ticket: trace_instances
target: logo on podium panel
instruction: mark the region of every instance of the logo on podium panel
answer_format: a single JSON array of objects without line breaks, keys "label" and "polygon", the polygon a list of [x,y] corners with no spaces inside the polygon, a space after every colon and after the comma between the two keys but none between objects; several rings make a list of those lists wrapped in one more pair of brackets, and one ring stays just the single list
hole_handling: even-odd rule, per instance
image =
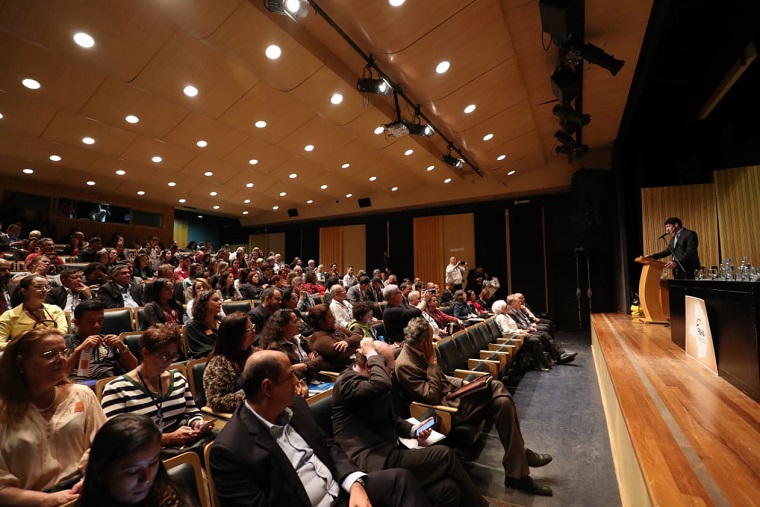
[{"label": "logo on podium panel", "polygon": [[686,336],[686,353],[698,361],[717,375],[718,373],[712,336],[704,300],[702,299],[690,296],[685,296]]}]

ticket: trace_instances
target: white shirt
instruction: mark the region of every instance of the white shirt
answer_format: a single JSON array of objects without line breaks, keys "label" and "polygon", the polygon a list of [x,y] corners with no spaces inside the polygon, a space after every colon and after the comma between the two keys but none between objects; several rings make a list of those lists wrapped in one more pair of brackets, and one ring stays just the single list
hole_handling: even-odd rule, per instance
[{"label": "white shirt", "polygon": [[463,282],[463,275],[464,267],[457,264],[450,264],[446,266],[445,275],[445,283],[451,283],[455,285],[461,285]]},{"label": "white shirt", "polygon": [[122,294],[124,303],[124,307],[136,308],[140,305],[136,302],[133,298],[129,290],[129,285],[126,287],[117,284]]},{"label": "white shirt", "polygon": [[352,312],[352,305],[348,300],[344,300],[342,303],[337,301],[336,299],[333,299],[330,304],[330,308],[335,318],[335,322],[337,326],[348,328],[353,319]]}]

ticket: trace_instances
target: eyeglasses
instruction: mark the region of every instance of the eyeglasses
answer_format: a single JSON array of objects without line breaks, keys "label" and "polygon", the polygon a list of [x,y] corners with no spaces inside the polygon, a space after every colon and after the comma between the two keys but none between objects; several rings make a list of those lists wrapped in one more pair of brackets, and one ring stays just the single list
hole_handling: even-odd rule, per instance
[{"label": "eyeglasses", "polygon": [[51,288],[47,285],[43,286],[35,285],[31,285],[30,288],[41,291],[49,291],[50,289]]},{"label": "eyeglasses", "polygon": [[69,352],[66,348],[58,350],[48,350],[42,353],[40,356],[43,360],[49,361],[53,361],[59,357],[67,358]]},{"label": "eyeglasses", "polygon": [[164,362],[173,362],[179,359],[180,355],[179,353],[165,354],[160,354],[155,352],[151,354],[155,356],[161,361]]},{"label": "eyeglasses", "polygon": [[245,330],[246,333],[253,332],[255,331],[255,326],[249,326],[251,327],[247,327]]}]

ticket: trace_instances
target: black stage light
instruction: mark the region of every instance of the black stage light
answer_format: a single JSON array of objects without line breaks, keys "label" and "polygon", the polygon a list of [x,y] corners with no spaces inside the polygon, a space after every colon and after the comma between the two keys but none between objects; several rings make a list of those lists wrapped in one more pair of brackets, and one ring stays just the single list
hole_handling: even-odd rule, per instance
[{"label": "black stage light", "polygon": [[295,20],[303,18],[308,15],[308,0],[263,0],[265,6],[270,12],[278,14],[283,14],[288,16]]},{"label": "black stage light", "polygon": [[601,67],[609,71],[613,76],[617,75],[624,65],[624,61],[615,58],[600,48],[592,44],[585,44],[574,45],[571,50],[576,54],[590,63]]},{"label": "black stage light", "polygon": [[562,131],[557,131],[554,136],[558,141],[565,145],[575,148],[577,144],[574,138],[570,135]]},{"label": "black stage light", "polygon": [[414,123],[410,123],[405,120],[404,121],[408,129],[410,134],[425,137],[432,137],[434,133],[433,128],[428,125],[424,124]]},{"label": "black stage light", "polygon": [[392,88],[385,79],[365,78],[360,78],[357,83],[357,88],[360,92],[365,93],[379,94],[389,96],[392,92]]},{"label": "black stage light", "polygon": [[539,0],[539,10],[542,27],[543,32],[551,34],[553,38],[558,38],[566,40],[573,34],[579,33],[581,25],[581,18],[580,11],[577,0]]},{"label": "black stage light", "polygon": [[447,164],[458,169],[462,169],[464,166],[464,161],[451,155],[452,154],[448,153],[444,155],[442,160]]},{"label": "black stage light", "polygon": [[573,100],[580,95],[580,74],[569,67],[565,65],[561,65],[551,76],[551,81],[552,91],[561,104],[567,103]]},{"label": "black stage light", "polygon": [[565,122],[573,125],[578,128],[589,124],[591,117],[589,114],[580,114],[570,107],[557,104],[553,108],[551,112]]}]

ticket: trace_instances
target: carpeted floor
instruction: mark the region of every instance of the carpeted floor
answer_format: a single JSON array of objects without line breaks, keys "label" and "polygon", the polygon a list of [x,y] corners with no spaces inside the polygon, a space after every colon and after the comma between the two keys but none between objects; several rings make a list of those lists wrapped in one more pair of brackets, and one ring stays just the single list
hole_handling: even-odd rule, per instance
[{"label": "carpeted floor", "polygon": [[529,371],[516,384],[513,395],[518,411],[522,432],[527,446],[537,452],[551,454],[555,459],[545,467],[531,470],[531,476],[553,489],[554,497],[533,496],[503,486],[502,450],[495,428],[491,428],[483,441],[483,448],[475,462],[465,462],[476,484],[486,496],[514,504],[542,507],[561,506],[612,507],[621,505],[599,389],[591,351],[589,333],[558,332],[557,340],[564,343],[566,350],[580,352],[577,358],[572,364],[556,366],[548,373]]}]

